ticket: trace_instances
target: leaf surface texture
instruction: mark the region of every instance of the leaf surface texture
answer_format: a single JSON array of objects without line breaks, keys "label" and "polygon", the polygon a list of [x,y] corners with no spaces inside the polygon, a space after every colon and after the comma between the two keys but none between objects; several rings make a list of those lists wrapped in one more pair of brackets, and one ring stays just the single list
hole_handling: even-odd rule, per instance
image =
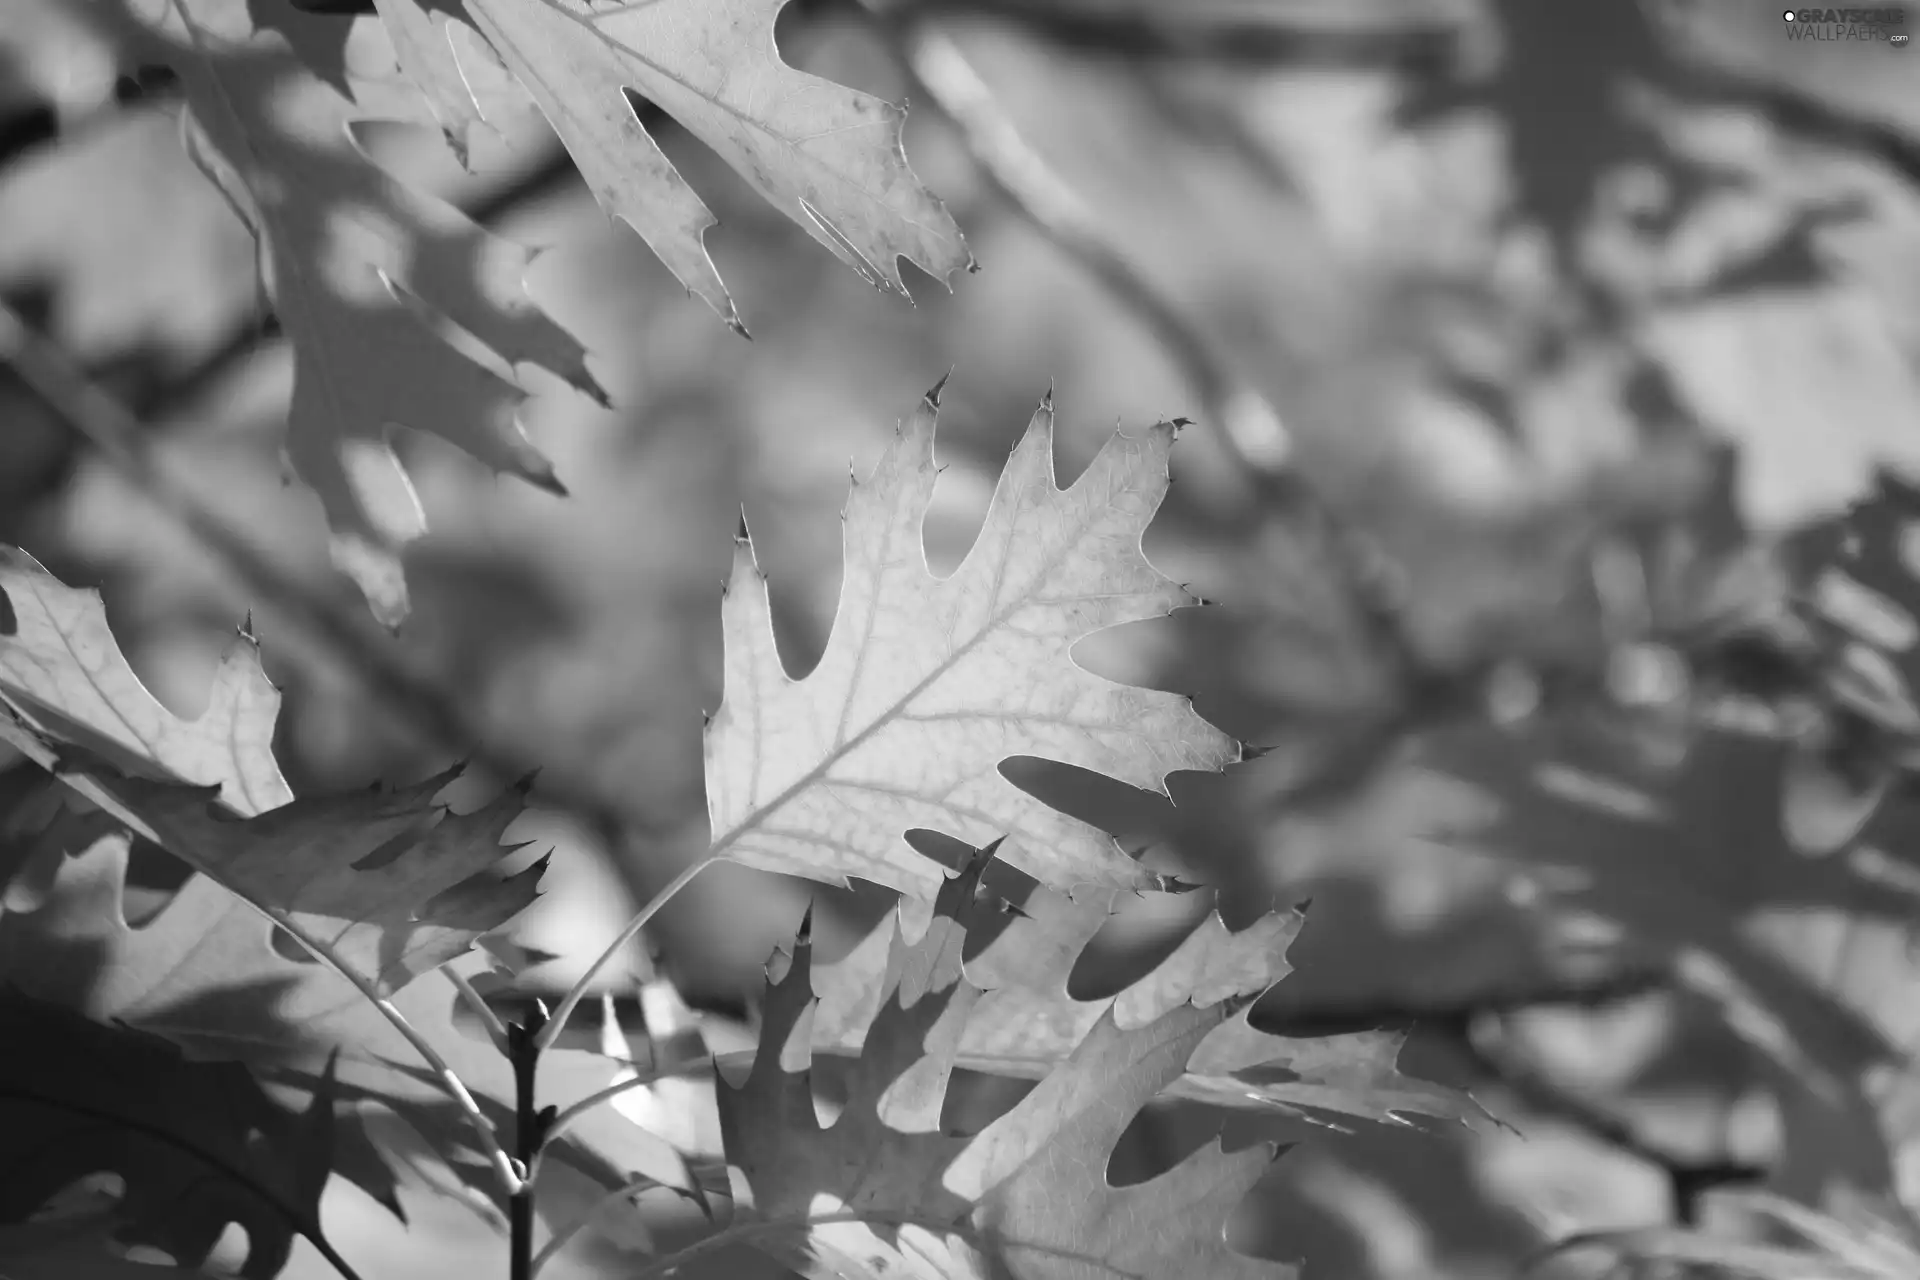
[{"label": "leaf surface texture", "polygon": [[1156,792],[1173,770],[1216,770],[1238,758],[1238,745],[1200,718],[1184,697],[1120,684],[1082,670],[1071,657],[1073,644],[1100,629],[1164,615],[1193,599],[1145,560],[1139,541],[1166,491],[1173,425],[1163,423],[1137,437],[1114,436],[1068,489],[1055,487],[1051,403],[1042,406],[1006,465],[977,541],[952,576],[937,579],[927,567],[921,529],[938,472],[932,460],[936,405],[930,395],[906,423],[869,479],[855,482],[844,513],[845,570],[838,610],[823,657],[802,680],[789,677],[776,650],[766,589],[747,541],[738,545],[723,607],[724,698],[706,733],[706,778],[714,854],[757,867],[838,883],[855,876],[931,899],[943,869],[904,842],[908,829],[932,829],[978,846],[1007,836],[1006,860],[1051,886],[1155,887],[1160,879],[1125,857],[1111,838],[1027,795],[998,772],[1010,756],[1034,756],[1091,769]]},{"label": "leaf surface texture", "polygon": [[[716,218],[640,124],[628,91],[656,104],[737,171],[755,190],[876,288],[906,297],[897,259],[905,256],[940,279],[972,263],[956,225],[909,169],[901,140],[904,112],[893,104],[787,66],[774,44],[774,22],[787,0],[660,0],[609,4],[588,0],[464,0],[464,13],[537,103],[566,146],[603,209],[633,227],[680,282],[738,329],[738,313],[704,246],[704,234]],[[444,119],[456,115],[455,136],[479,120],[478,110],[447,104],[447,86],[460,82],[460,57],[420,0],[379,0],[402,60]]]}]

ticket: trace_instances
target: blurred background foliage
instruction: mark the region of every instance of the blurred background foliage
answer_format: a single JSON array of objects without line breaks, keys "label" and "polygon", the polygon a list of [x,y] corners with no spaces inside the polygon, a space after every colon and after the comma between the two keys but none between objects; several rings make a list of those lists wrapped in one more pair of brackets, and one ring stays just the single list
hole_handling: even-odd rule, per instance
[{"label": "blurred background foliage", "polygon": [[[1754,545],[1797,582],[1870,554],[1881,604],[1912,628],[1918,503],[1877,469],[1920,475],[1920,56],[1880,43],[1787,41],[1779,10],[1748,1],[1016,3],[933,3],[1019,125],[1126,249],[1288,423],[1296,469],[1391,565],[1393,635],[1357,604],[1316,526],[1249,498],[1235,460],[1203,421],[1185,433],[1149,554],[1217,607],[1082,646],[1096,669],[1193,694],[1206,715],[1267,753],[1221,777],[1175,779],[1173,806],[1058,767],[1010,771],[1189,879],[1216,885],[1230,923],[1311,896],[1294,976],[1261,1004],[1274,1025],[1308,1027],[1426,1018],[1404,1065],[1466,1082],[1514,1131],[1239,1129],[1307,1138],[1242,1213],[1249,1248],[1315,1259],[1308,1276],[1499,1276],[1559,1234],[1691,1217],[1701,1186],[1825,1160],[1780,1139],[1808,1117],[1759,1097],[1770,1071],[1859,1073],[1912,1019],[1904,913],[1819,875],[1782,811],[1790,749],[1698,718],[1674,687],[1702,674],[1694,638],[1718,605],[1761,598],[1736,573]],[[754,337],[742,342],[595,205],[543,124],[521,116],[462,172],[429,129],[376,121],[356,130],[370,157],[504,237],[537,247],[531,291],[586,347],[610,411],[534,372],[522,420],[571,496],[500,479],[431,437],[402,439],[432,530],[406,558],[414,611],[396,638],[553,786],[627,798],[641,838],[622,850],[557,808],[527,829],[560,849],[524,939],[557,957],[524,977],[530,991],[560,987],[705,841],[698,728],[719,691],[717,596],[743,509],[769,577],[789,668],[804,671],[823,645],[839,582],[839,504],[917,396],[948,372],[929,558],[950,568],[973,536],[1002,458],[1050,386],[1059,412],[1059,473],[1073,476],[1108,434],[1201,408],[1140,323],[990,190],[952,129],[923,108],[908,123],[909,158],[964,228],[981,270],[947,289],[908,268],[914,303],[876,296],[665,118],[647,124],[721,220],[708,242]],[[178,89],[122,47],[114,4],[10,0],[0,28],[0,293],[135,413],[204,499],[319,595],[358,599],[329,566],[319,504],[279,463],[292,359],[260,295],[250,236],[180,146]],[[0,532],[71,582],[100,584],[128,655],[162,698],[190,714],[224,639],[254,604],[0,365]],[[697,1003],[744,1007],[767,953],[815,898],[828,954],[854,941],[888,902],[723,867],[694,882],[654,931],[662,962]],[[268,611],[255,620],[289,704],[280,759],[299,791],[421,776],[444,760]],[[328,1206],[334,1238],[373,1275],[454,1275],[499,1257],[456,1210],[421,1196],[410,1228],[339,1188]],[[899,101],[907,86],[858,5],[794,0],[778,29],[789,62]],[[1205,892],[1121,916],[1075,975],[1083,996],[1113,990],[1170,948],[1215,900]],[[1175,1113],[1140,1123],[1115,1175],[1142,1176],[1197,1144],[1214,1120]],[[1843,838],[1912,858],[1898,796]],[[1723,1014],[1758,1002],[1814,1066]],[[251,4],[260,22],[374,23]],[[611,1247],[582,1251],[577,1272],[614,1274]]]}]

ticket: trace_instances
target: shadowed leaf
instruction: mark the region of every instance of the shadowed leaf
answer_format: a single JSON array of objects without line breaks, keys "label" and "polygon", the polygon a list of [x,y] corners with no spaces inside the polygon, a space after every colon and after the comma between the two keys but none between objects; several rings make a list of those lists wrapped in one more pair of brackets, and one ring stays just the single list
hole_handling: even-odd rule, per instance
[{"label": "shadowed leaf", "polygon": [[785,975],[768,988],[758,1053],[744,1083],[719,1085],[722,1126],[740,1208],[734,1231],[811,1280],[912,1276],[928,1280],[1126,1276],[1288,1277],[1293,1269],[1235,1252],[1226,1244],[1226,1219],[1268,1168],[1275,1152],[1264,1144],[1229,1153],[1212,1144],[1146,1183],[1114,1189],[1104,1175],[1115,1144],[1139,1110],[1176,1079],[1196,1046],[1232,1013],[1232,1002],[1200,1007],[1185,1002],[1130,1030],[1103,1013],[1069,1055],[1023,1100],[972,1138],[939,1132],[940,1109],[958,1045],[981,994],[961,972],[979,860],[956,880],[961,913],[939,916],[916,944],[894,935],[884,995],[848,1080],[848,1104],[830,1127],[819,1125],[808,1078],[808,1029],[814,1009],[810,940],[803,930]]},{"label": "shadowed leaf", "polygon": [[[287,430],[288,454],[298,475],[319,494],[334,532],[334,561],[360,585],[381,621],[397,626],[409,609],[398,551],[426,530],[421,506],[388,438],[394,425],[435,434],[494,470],[557,490],[552,465],[529,443],[515,417],[525,393],[507,378],[515,365],[538,365],[597,399],[605,395],[586,368],[583,348],[527,297],[523,279],[533,254],[480,228],[455,208],[398,182],[369,160],[352,137],[353,122],[395,96],[361,94],[362,106],[307,70],[289,48],[285,32],[322,20],[264,5],[279,30],[257,29],[245,0],[186,0],[160,8],[157,28],[127,22],[143,55],[177,70],[189,102],[188,149],[257,237],[264,286],[294,351],[294,389]],[[487,350],[492,368],[467,356],[437,331],[449,322]],[[361,50],[378,29],[368,25],[348,52],[391,67],[392,50]]]},{"label": "shadowed leaf", "polygon": [[0,586],[19,620],[14,635],[0,637],[0,737],[229,890],[329,947],[335,959],[390,995],[418,975],[466,951],[480,935],[502,926],[533,900],[542,863],[503,880],[492,871],[509,852],[500,839],[524,808],[519,788],[472,814],[454,815],[432,803],[452,772],[405,790],[294,800],[270,751],[279,693],[267,682],[251,639],[236,641],[222,663],[208,708],[197,721],[177,718],[147,693],[117,648],[97,593],[66,588],[21,551],[0,549]]},{"label": "shadowed leaf", "polygon": [[[0,1122],[9,1154],[0,1177],[0,1223],[21,1224],[65,1188],[90,1175],[110,1172],[123,1180],[124,1190],[110,1218],[121,1240],[161,1248],[185,1266],[202,1264],[230,1222],[246,1229],[249,1250],[240,1274],[253,1280],[269,1280],[287,1263],[296,1235],[328,1248],[319,1223],[319,1197],[330,1172],[334,1127],[331,1073],[323,1075],[303,1117],[272,1101],[239,1064],[190,1062],[166,1042],[145,1033],[97,1024],[70,1010],[32,1000],[7,986],[0,990]],[[3,1244],[0,1265],[15,1273]]]},{"label": "shadowed leaf", "polygon": [[[1294,911],[1271,912],[1239,932],[1230,932],[1216,912],[1210,912],[1157,967],[1111,998],[1082,1001],[1067,989],[1074,964],[1114,911],[1117,893],[1089,893],[1075,900],[1036,887],[1018,897],[1018,909],[966,965],[967,980],[985,991],[969,1018],[953,1059],[965,1070],[1025,1079],[1042,1079],[1106,1016],[1122,1029],[1138,1028],[1187,1003],[1250,1002],[1291,972],[1285,953],[1306,919]],[[1405,1034],[1369,1031],[1323,1037],[1292,1037],[1261,1032],[1248,1021],[1250,1004],[1207,1033],[1166,1093],[1172,1097],[1249,1110],[1304,1109],[1389,1121],[1402,1111],[1469,1121],[1480,1114],[1469,1098],[1450,1089],[1400,1075],[1394,1068]],[[846,958],[820,972],[821,1002],[814,1021],[815,1044],[824,1050],[857,1053],[868,1023],[885,996],[889,954],[898,926],[890,919],[870,933]],[[934,908],[936,927],[982,909],[958,897],[960,881],[949,881]]]}]

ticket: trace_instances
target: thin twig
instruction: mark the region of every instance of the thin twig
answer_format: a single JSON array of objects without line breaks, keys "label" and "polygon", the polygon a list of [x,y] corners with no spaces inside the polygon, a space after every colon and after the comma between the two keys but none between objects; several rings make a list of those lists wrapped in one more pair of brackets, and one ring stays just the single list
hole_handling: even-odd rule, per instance
[{"label": "thin twig", "polygon": [[644,1073],[637,1073],[582,1098],[559,1112],[547,1126],[546,1135],[549,1142],[558,1137],[580,1119],[598,1107],[635,1088],[653,1084],[664,1079],[702,1075],[711,1070],[711,1062],[691,1063],[680,1069],[657,1069]]},{"label": "thin twig", "polygon": [[[50,404],[64,412],[72,425],[113,459],[137,485],[246,581],[265,583],[263,594],[273,595],[284,585],[270,565],[167,477],[132,419],[118,403],[76,373],[8,307],[0,303],[0,353]],[[477,1103],[443,1057],[369,981],[330,953],[324,944],[309,936],[288,913],[253,904],[348,981],[384,1015],[430,1066],[480,1134],[489,1159],[510,1195],[520,1181]],[[122,805],[114,804],[103,788],[91,786],[87,793],[139,832],[165,847],[165,842]],[[295,602],[321,618],[332,616],[294,591]],[[73,783],[60,772],[58,759],[50,753],[35,762]],[[385,655],[373,650],[371,659],[384,663]],[[396,689],[395,697],[414,690]]]},{"label": "thin twig", "polygon": [[448,966],[442,966],[439,970],[455,988],[466,1004],[477,1014],[495,1046],[505,1051],[509,1038],[508,1028],[484,998],[465,976]]},{"label": "thin twig", "polygon": [[1463,1038],[1468,1051],[1498,1079],[1526,1102],[1575,1126],[1605,1144],[1662,1170],[1668,1182],[1671,1216],[1685,1227],[1697,1223],[1701,1198],[1716,1187],[1748,1185],[1764,1181],[1768,1171],[1764,1166],[1728,1156],[1702,1157],[1674,1150],[1595,1098],[1559,1083],[1524,1053],[1514,1048],[1498,1013],[1477,1016]]},{"label": "thin twig", "polygon": [[639,911],[571,987],[540,1031],[535,1043],[543,1050],[551,1046],[563,1031],[568,1020],[588,991],[590,985],[599,972],[635,939],[658,911],[683,889],[715,858],[703,856],[682,870]]},{"label": "thin twig", "polygon": [[532,1166],[546,1140],[547,1127],[555,1115],[553,1107],[539,1108],[537,1101],[537,1069],[541,1050],[536,1037],[546,1019],[545,1007],[537,1001],[525,1020],[507,1027],[507,1055],[515,1076],[515,1171],[521,1183],[509,1198],[510,1239],[509,1244],[509,1280],[532,1280],[534,1267],[535,1185]]},{"label": "thin twig", "polygon": [[[420,1055],[472,1125],[503,1189],[510,1195],[518,1190],[522,1181],[497,1138],[492,1125],[450,1064],[379,988],[308,931],[289,910],[267,905],[241,893],[233,896],[281,928],[319,961],[354,987]],[[30,760],[109,814],[137,835],[165,849],[169,845],[159,832],[113,794],[112,790],[86,774],[66,771],[56,750],[40,745],[32,734],[7,738]]]}]

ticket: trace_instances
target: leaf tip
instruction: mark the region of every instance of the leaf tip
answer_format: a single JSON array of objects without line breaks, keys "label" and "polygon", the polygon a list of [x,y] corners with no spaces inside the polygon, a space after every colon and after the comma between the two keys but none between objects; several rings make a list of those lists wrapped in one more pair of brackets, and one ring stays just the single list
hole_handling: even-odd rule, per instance
[{"label": "leaf tip", "polygon": [[576,377],[571,380],[573,385],[603,410],[612,411],[615,407],[611,394],[601,382],[587,369],[583,360],[580,365]]},{"label": "leaf tip", "polygon": [[972,903],[982,882],[986,868],[994,859],[1007,838],[1003,835],[985,845],[970,851],[961,863],[953,877],[943,882],[936,901],[936,912],[951,906],[950,914],[956,917]]},{"label": "leaf tip", "polygon": [[924,398],[926,405],[937,410],[941,401],[941,395],[952,375],[954,369],[950,368],[925,394]]}]

